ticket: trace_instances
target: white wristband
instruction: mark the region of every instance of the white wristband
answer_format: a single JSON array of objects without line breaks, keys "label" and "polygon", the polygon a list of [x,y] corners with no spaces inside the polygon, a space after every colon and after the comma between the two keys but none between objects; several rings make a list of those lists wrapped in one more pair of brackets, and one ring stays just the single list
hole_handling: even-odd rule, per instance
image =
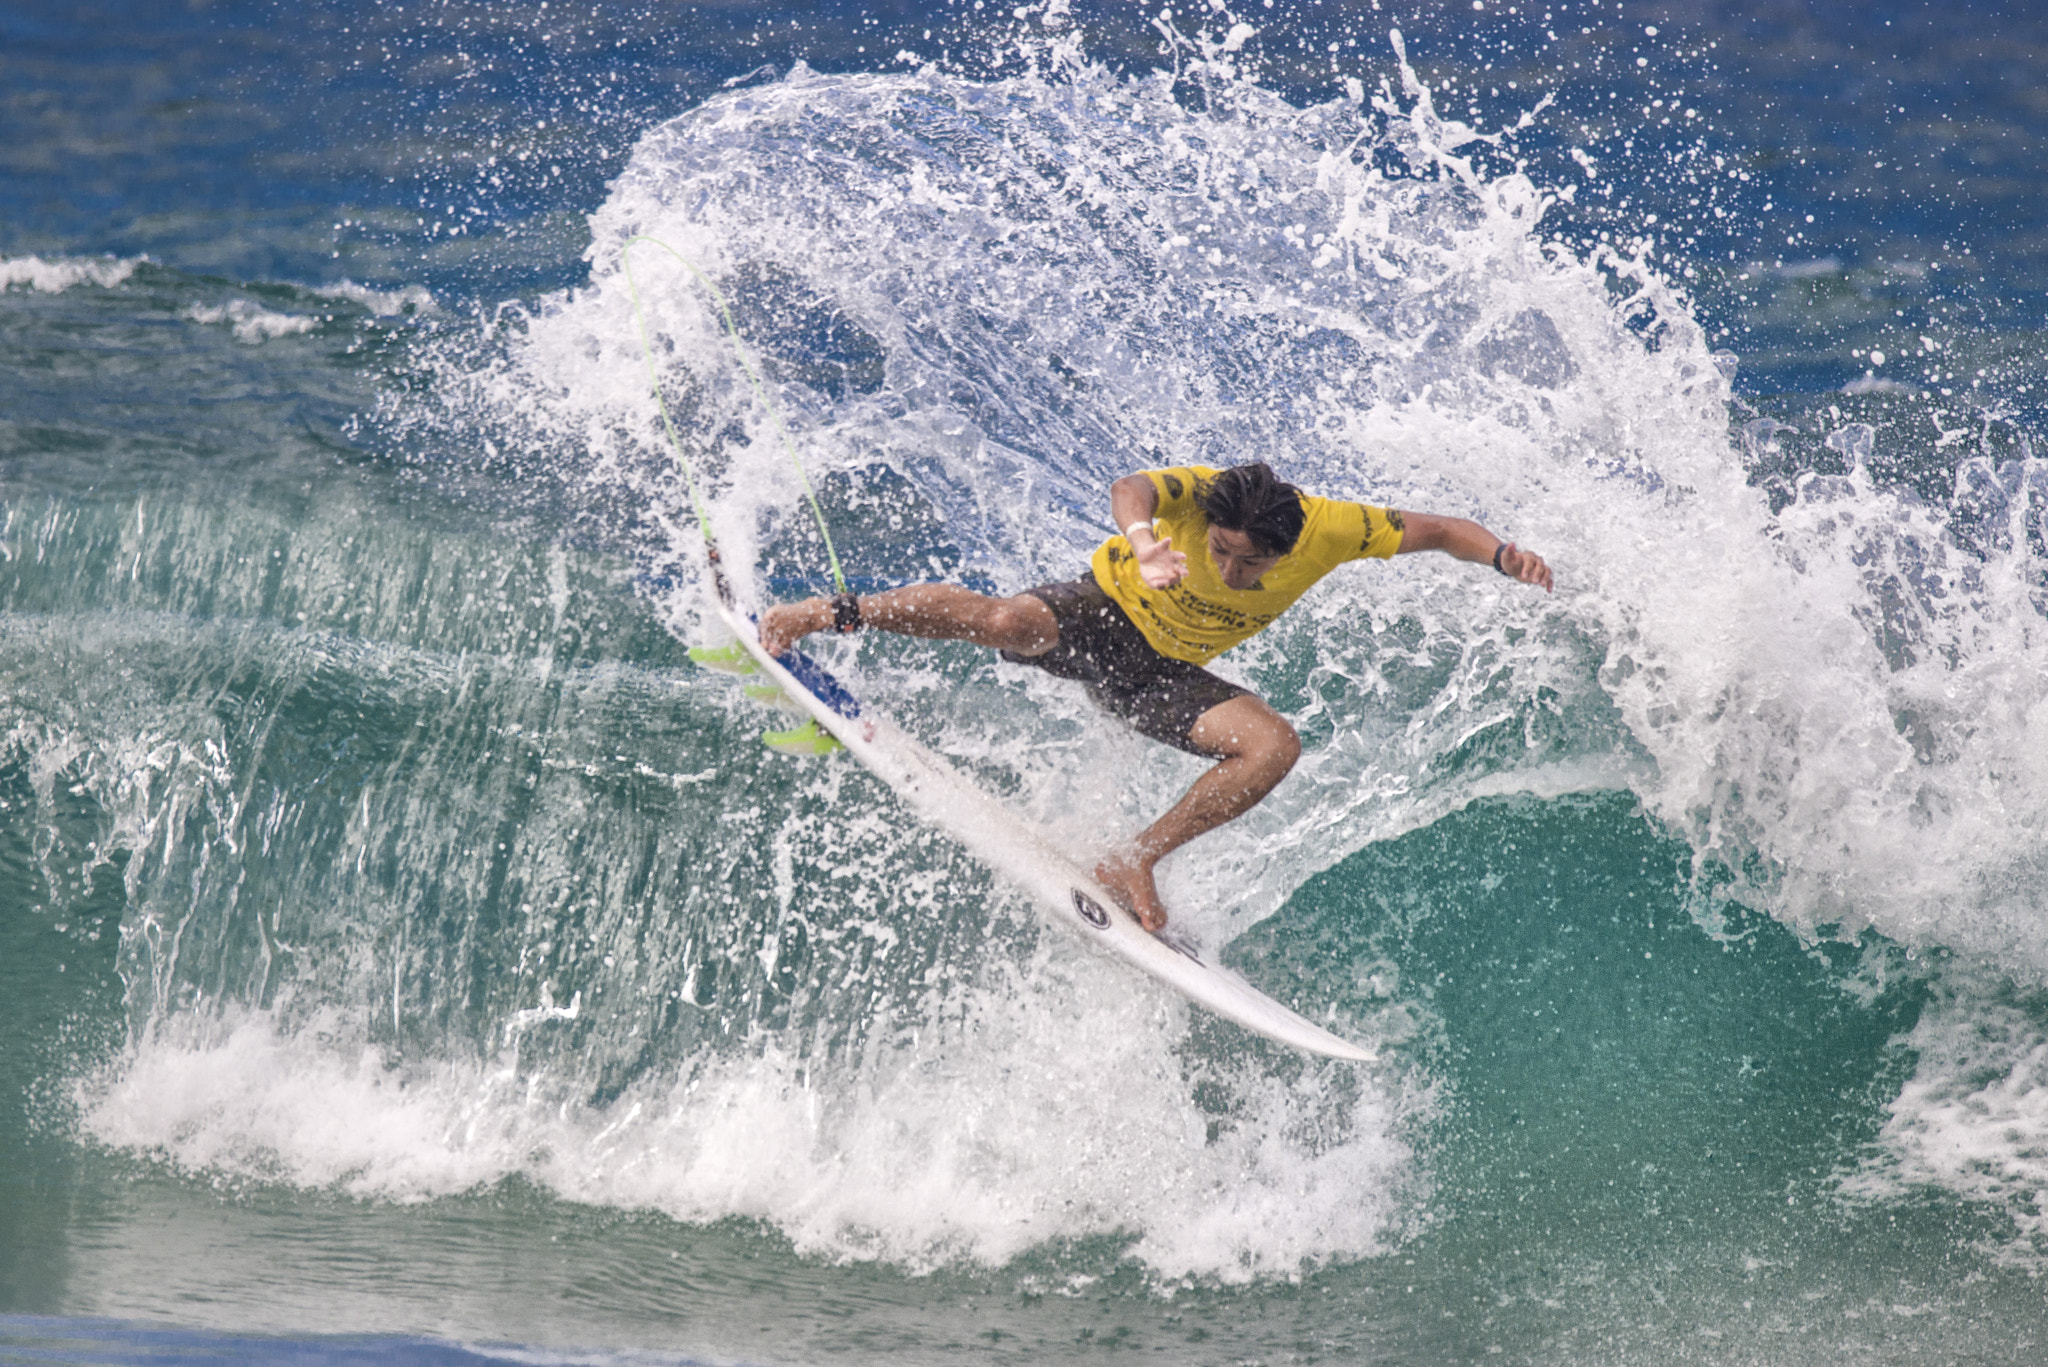
[{"label": "white wristband", "polygon": [[1128,542],[1132,538],[1132,534],[1135,530],[1142,529],[1152,532],[1153,524],[1149,521],[1132,523],[1121,530]]}]

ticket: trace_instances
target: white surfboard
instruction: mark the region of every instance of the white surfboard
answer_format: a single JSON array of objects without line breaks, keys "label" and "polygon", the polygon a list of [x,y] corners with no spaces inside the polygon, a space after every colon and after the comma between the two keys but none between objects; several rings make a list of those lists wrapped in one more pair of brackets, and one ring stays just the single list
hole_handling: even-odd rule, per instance
[{"label": "white surfboard", "polygon": [[948,763],[888,719],[865,705],[813,660],[796,650],[774,658],[761,646],[755,625],[721,602],[719,615],[760,671],[932,825],[948,834],[993,870],[1029,893],[1044,914],[1218,1015],[1277,1042],[1315,1054],[1362,1063],[1377,1057],[1372,1050],[1346,1041],[1268,997],[1171,930],[1150,934],[1085,870]]}]

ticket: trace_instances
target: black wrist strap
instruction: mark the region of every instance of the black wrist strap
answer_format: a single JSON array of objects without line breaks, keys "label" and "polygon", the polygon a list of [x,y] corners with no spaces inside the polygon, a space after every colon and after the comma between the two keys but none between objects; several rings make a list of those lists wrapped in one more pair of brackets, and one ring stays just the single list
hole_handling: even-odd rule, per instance
[{"label": "black wrist strap", "polygon": [[1502,542],[1497,547],[1492,558],[1492,563],[1496,571],[1503,574],[1507,573],[1503,566],[1502,559],[1504,553],[1509,543]]},{"label": "black wrist strap", "polygon": [[830,601],[833,611],[833,629],[840,634],[847,634],[858,631],[863,625],[857,596],[850,592],[833,595]]}]

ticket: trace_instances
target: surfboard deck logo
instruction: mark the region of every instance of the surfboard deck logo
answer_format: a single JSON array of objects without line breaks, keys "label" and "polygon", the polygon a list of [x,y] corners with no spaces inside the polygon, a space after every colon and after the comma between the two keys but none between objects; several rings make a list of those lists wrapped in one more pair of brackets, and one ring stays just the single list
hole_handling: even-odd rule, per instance
[{"label": "surfboard deck logo", "polygon": [[1097,929],[1107,929],[1110,918],[1106,910],[1083,890],[1075,888],[1070,891],[1074,908],[1083,920]]}]

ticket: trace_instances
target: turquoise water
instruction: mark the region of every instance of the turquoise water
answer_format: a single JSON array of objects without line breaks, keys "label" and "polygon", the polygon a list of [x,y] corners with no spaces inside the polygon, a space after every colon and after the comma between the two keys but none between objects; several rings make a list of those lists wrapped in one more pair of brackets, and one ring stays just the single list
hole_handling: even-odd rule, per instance
[{"label": "turquoise water", "polygon": [[[2042,384],[2035,29],[2028,16],[1835,7],[1672,15],[1603,6],[1323,8],[1247,12],[1038,7],[1026,13],[352,6],[23,14],[0,21],[10,134],[0,206],[0,797],[0,1355],[12,1360],[1071,1361],[1139,1351],[1177,1362],[2031,1362],[2040,1356],[2047,756],[2048,469],[2034,453]],[[1266,457],[1314,489],[1483,518],[1558,567],[1551,598],[1428,557],[1348,569],[1226,666],[1297,719],[1307,754],[1273,799],[1164,867],[1176,919],[1269,993],[1382,1053],[1362,1070],[1270,1047],[1089,953],[844,760],[794,763],[756,739],[780,720],[686,659],[706,631],[693,519],[650,400],[619,249],[655,233],[722,281],[810,467],[848,574],[868,585],[942,575],[1006,590],[1073,573],[1108,525],[1103,485],[1139,463]],[[1197,770],[1119,731],[1058,684],[962,648],[876,638],[820,646],[834,671],[1076,850],[1137,830]],[[823,583],[821,540],[704,297],[656,253],[634,258],[661,370],[745,591],[765,599]]]}]

